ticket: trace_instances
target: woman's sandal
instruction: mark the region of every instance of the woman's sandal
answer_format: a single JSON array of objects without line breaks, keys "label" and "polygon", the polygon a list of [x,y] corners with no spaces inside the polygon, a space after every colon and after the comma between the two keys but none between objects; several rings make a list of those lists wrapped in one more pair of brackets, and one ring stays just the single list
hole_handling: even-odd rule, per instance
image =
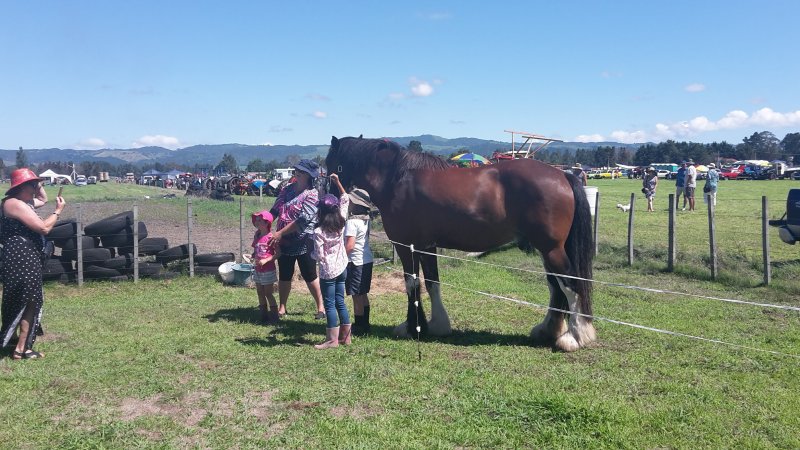
[{"label": "woman's sandal", "polygon": [[24,352],[19,352],[15,350],[13,352],[13,360],[31,359],[35,359],[42,358],[45,356],[38,352],[31,350]]}]

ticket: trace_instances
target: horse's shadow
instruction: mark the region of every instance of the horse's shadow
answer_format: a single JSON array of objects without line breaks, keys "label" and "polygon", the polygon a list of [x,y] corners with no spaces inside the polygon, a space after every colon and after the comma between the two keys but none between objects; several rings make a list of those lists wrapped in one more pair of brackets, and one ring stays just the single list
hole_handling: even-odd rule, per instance
[{"label": "horse's shadow", "polygon": [[[237,341],[244,345],[268,347],[291,344],[296,345],[307,345],[319,343],[319,340],[310,341],[307,335],[314,334],[324,335],[325,320],[312,323],[294,317],[302,315],[298,313],[291,313],[286,316],[276,325],[263,325],[269,330],[266,336],[256,336],[248,338],[238,338]],[[479,346],[484,345],[549,347],[546,345],[537,345],[526,335],[501,333],[483,330],[460,330],[453,330],[449,336],[422,336],[419,341],[426,342],[435,342],[457,346]],[[250,307],[242,307],[221,310],[203,317],[211,322],[222,320],[236,323],[261,325],[259,309]],[[394,326],[377,325],[372,324],[369,338],[374,339],[396,340],[401,339],[394,336]]]}]

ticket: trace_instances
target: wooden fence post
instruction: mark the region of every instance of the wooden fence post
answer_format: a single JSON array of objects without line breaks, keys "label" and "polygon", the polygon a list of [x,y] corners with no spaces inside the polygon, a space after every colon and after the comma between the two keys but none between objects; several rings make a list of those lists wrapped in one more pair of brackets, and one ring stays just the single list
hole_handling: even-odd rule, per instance
[{"label": "wooden fence post", "polygon": [[82,216],[82,207],[80,203],[77,205],[76,220],[76,236],[77,268],[77,282],[79,287],[83,287],[83,256],[82,239],[83,235]]},{"label": "wooden fence post", "polygon": [[762,196],[762,249],[763,259],[764,281],[764,285],[769,285],[771,281],[770,251],[768,229],[768,199],[766,196]]},{"label": "wooden fence post", "polygon": [[138,203],[134,203],[133,208],[133,275],[133,279],[134,283],[137,283],[139,279],[139,249],[138,216]]},{"label": "wooden fence post", "polygon": [[715,215],[714,207],[712,198],[710,193],[704,193],[705,198],[708,206],[708,217],[710,261],[712,279],[716,280],[718,276],[718,266],[716,242]]},{"label": "wooden fence post", "polygon": [[633,263],[634,254],[633,247],[633,228],[635,205],[635,193],[631,193],[630,200],[630,205],[628,223],[628,264],[630,267]]},{"label": "wooden fence post", "polygon": [[593,229],[594,249],[594,255],[596,256],[598,252],[598,229],[599,225],[600,197],[600,193],[599,188],[596,193],[595,206],[594,225]]},{"label": "wooden fence post", "polygon": [[675,194],[669,194],[669,205],[668,228],[668,255],[667,270],[673,273],[675,264],[677,251],[676,248],[676,234],[675,225],[676,213]]},{"label": "wooden fence post", "polygon": [[189,274],[190,278],[194,277],[194,254],[192,240],[192,227],[193,223],[192,214],[193,216],[192,207],[192,199],[188,197],[187,202],[187,243],[189,259]]}]

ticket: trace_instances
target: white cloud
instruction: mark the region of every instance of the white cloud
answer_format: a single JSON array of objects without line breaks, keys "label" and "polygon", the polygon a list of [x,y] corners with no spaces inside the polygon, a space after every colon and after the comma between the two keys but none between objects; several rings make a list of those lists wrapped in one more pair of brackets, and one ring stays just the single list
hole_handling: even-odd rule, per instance
[{"label": "white cloud", "polygon": [[92,137],[93,138],[88,138],[80,142],[78,146],[85,148],[99,149],[107,147],[107,143],[103,139]]},{"label": "white cloud", "polygon": [[602,135],[596,134],[593,134],[589,135],[580,135],[575,137],[574,140],[576,142],[600,142],[605,141],[605,139]]},{"label": "white cloud", "polygon": [[314,111],[312,114],[313,117],[319,119],[326,119],[327,117],[327,113],[322,111]]},{"label": "white cloud", "polygon": [[306,95],[306,98],[317,101],[321,101],[326,102],[330,101],[330,98],[322,94],[314,93],[310,93]]},{"label": "white cloud", "polygon": [[704,84],[698,83],[693,83],[686,86],[685,86],[684,90],[691,93],[701,92],[706,90],[706,86]]},{"label": "white cloud", "polygon": [[177,138],[163,135],[147,135],[141,137],[131,144],[132,148],[137,148],[149,146],[158,146],[170,149],[175,149],[180,148],[182,144],[180,142]]},{"label": "white cloud", "polygon": [[[650,131],[639,130],[633,131],[624,131],[620,130],[610,133],[610,138],[615,141],[625,143],[639,143],[651,141],[660,141],[668,139],[687,138],[708,132],[739,129],[756,126],[770,128],[793,127],[800,126],[800,110],[783,113],[774,111],[769,108],[762,108],[749,115],[741,110],[732,110],[718,120],[713,121],[704,116],[699,116],[686,121],[677,122],[672,124],[657,123]],[[579,135],[574,139],[579,142],[594,142],[603,140],[601,135]]]},{"label": "white cloud", "polygon": [[413,96],[418,97],[428,97],[434,93],[434,89],[431,83],[423,80],[419,80],[415,78],[411,78],[409,81],[411,85],[411,92]]}]

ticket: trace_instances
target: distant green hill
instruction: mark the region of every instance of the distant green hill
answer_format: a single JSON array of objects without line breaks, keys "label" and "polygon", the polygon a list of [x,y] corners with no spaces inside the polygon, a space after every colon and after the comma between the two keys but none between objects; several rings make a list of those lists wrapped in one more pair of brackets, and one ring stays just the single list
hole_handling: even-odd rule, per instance
[{"label": "distant green hill", "polygon": [[[24,149],[28,162],[35,164],[51,161],[81,162],[86,161],[104,161],[115,165],[130,163],[139,165],[158,162],[162,163],[201,164],[215,165],[220,162],[225,153],[232,154],[241,165],[258,158],[266,162],[273,160],[281,162],[294,155],[304,158],[312,158],[318,155],[324,156],[328,150],[329,144],[301,146],[297,145],[272,145],[218,144],[220,145],[197,145],[175,150],[158,147],[149,147],[121,149],[82,150],[53,148],[45,149]],[[497,150],[505,151],[511,148],[510,142],[463,137],[451,139],[433,135],[402,137],[386,137],[406,147],[413,140],[419,141],[425,151],[441,155],[445,155],[464,149],[487,156]],[[611,142],[591,143],[563,142],[554,142],[547,148],[553,150],[590,150],[600,146],[612,146],[636,149],[640,144],[624,144]],[[17,150],[0,150],[0,158],[8,165],[14,165]]]}]

